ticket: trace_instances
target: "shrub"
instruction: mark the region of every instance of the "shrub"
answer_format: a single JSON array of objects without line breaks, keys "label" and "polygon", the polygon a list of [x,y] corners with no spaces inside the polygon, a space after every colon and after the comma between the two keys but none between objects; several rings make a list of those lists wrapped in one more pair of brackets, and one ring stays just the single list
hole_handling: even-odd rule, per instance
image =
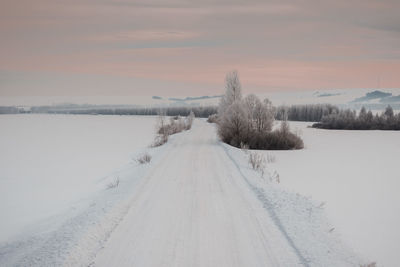
[{"label": "shrub", "polygon": [[145,164],[150,162],[152,158],[151,155],[150,155],[147,153],[144,154],[138,157],[136,161],[140,164]]},{"label": "shrub", "polygon": [[150,146],[151,147],[156,147],[160,146],[164,144],[168,141],[168,135],[156,135],[156,136],[153,142]]},{"label": "shrub", "polygon": [[217,114],[213,114],[209,116],[207,120],[208,123],[217,123],[218,117],[218,115]]},{"label": "shrub", "polygon": [[195,116],[192,110],[186,119],[185,122],[185,130],[190,130],[192,126]]},{"label": "shrub", "polygon": [[245,152],[243,153],[248,154],[249,151],[247,150],[249,150],[249,146],[246,144],[242,142],[240,144],[240,148]]},{"label": "shrub", "polygon": [[157,120],[156,131],[157,134],[151,146],[151,147],[155,147],[160,146],[164,144],[168,141],[169,136],[183,131],[191,129],[195,116],[193,112],[190,112],[189,116],[184,119],[182,117],[178,116],[171,117],[169,123],[166,122],[166,118],[164,113],[160,114]]},{"label": "shrub", "polygon": [[251,166],[253,170],[259,171],[262,175],[263,177],[265,170],[266,164],[265,159],[261,154],[253,152],[250,152],[249,157],[249,163]]},{"label": "shrub", "polygon": [[110,189],[118,187],[119,183],[119,177],[115,177],[114,180],[107,185],[107,189]]},{"label": "shrub", "polygon": [[271,176],[270,175],[271,182],[276,181],[274,182],[280,183],[280,178],[279,173],[275,170]]},{"label": "shrub", "polygon": [[276,161],[276,157],[274,155],[267,153],[267,155],[266,159],[267,163],[275,163]]},{"label": "shrub", "polygon": [[267,149],[280,150],[285,150],[300,149],[304,148],[304,144],[300,137],[299,137],[291,132],[284,132],[281,130],[277,130],[270,132],[267,136],[267,143],[269,148],[265,148]]}]

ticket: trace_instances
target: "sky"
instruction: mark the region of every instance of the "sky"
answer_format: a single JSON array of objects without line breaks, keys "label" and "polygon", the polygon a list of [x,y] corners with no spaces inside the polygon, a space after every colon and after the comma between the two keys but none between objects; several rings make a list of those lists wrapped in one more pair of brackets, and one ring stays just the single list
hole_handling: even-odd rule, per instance
[{"label": "sky", "polygon": [[105,0],[0,0],[0,98],[20,97],[85,96],[143,96],[147,95],[178,96],[214,95],[223,93],[225,74],[231,70],[238,70],[244,92],[259,93],[285,91],[366,88],[400,88],[400,0],[337,0],[333,1],[299,0],[295,1],[241,0],[189,0],[185,1],[175,0],[119,1]]}]

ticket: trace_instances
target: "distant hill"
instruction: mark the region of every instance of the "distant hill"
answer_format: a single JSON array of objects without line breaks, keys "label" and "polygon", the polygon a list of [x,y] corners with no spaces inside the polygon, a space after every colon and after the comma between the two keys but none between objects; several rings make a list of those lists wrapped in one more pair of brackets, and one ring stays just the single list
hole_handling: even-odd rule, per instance
[{"label": "distant hill", "polygon": [[380,99],[382,100],[384,98],[391,97],[392,95],[392,93],[383,92],[383,91],[376,90],[376,91],[371,92],[367,93],[366,94],[365,96],[354,99],[352,102],[365,102],[376,99]]},{"label": "distant hill", "polygon": [[318,94],[317,97],[328,97],[341,95],[341,93],[320,93],[322,94]]},{"label": "distant hill", "polygon": [[380,99],[380,102],[383,103],[388,103],[386,104],[395,103],[400,103],[400,95],[396,96],[391,96],[383,98]]},{"label": "distant hill", "polygon": [[204,96],[194,97],[178,98],[168,98],[168,100],[173,101],[180,101],[178,102],[185,101],[202,100],[206,99],[219,98],[223,96],[221,95],[216,95],[214,96]]}]

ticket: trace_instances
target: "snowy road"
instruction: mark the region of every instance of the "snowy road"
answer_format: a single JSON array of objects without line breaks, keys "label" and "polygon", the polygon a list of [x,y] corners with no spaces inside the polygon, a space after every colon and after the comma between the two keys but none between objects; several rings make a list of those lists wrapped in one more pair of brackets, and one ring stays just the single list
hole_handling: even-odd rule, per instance
[{"label": "snowy road", "polygon": [[172,146],[150,173],[136,189],[128,212],[94,259],[94,266],[295,266],[304,264],[301,258],[282,232],[278,228],[269,214],[217,140],[214,128],[203,121],[196,121],[192,130],[172,140]]}]

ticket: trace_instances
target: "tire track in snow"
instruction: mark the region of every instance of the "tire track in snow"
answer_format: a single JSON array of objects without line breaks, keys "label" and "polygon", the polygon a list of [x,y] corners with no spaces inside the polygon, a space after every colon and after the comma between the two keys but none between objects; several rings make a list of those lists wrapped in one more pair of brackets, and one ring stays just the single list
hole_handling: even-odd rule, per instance
[{"label": "tire track in snow", "polygon": [[275,224],[279,229],[289,244],[293,249],[298,257],[299,257],[300,261],[304,266],[308,267],[310,266],[307,259],[303,256],[301,252],[289,235],[286,230],[276,213],[273,206],[270,202],[265,196],[264,190],[253,185],[243,173],[239,166],[224,145],[221,145],[227,155],[232,163],[236,168],[246,183],[249,187],[254,193],[261,202],[270,215],[271,219],[275,222]]}]

